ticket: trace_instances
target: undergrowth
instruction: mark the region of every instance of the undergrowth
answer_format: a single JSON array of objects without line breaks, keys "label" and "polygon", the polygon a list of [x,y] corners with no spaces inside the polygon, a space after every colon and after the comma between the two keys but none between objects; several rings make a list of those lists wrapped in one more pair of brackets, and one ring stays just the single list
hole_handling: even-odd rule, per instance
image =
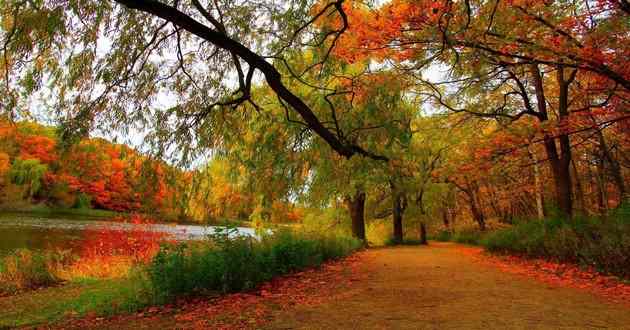
[{"label": "undergrowth", "polygon": [[165,245],[146,269],[148,273],[154,296],[157,302],[164,302],[178,296],[211,292],[233,292],[253,289],[259,284],[276,276],[319,265],[325,261],[345,256],[362,246],[360,241],[344,236],[339,236],[308,234],[287,230],[281,230],[272,235],[265,235],[259,240],[243,236],[234,237],[228,230],[213,235],[208,241],[190,244]]},{"label": "undergrowth", "polygon": [[490,233],[481,240],[481,244],[491,252],[506,253],[516,253],[531,257],[541,257],[593,267],[601,272],[615,275],[625,278],[630,278],[630,208],[626,206],[605,217],[590,217],[578,216],[572,219],[554,218],[542,220],[523,221],[511,227]]}]

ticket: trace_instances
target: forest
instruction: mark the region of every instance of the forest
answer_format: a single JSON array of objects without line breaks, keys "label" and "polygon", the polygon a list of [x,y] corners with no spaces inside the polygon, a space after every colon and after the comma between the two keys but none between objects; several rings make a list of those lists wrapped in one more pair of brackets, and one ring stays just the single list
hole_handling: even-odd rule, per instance
[{"label": "forest", "polygon": [[[45,326],[64,328],[130,327],[143,322],[161,328],[354,328],[359,321],[367,328],[452,328],[471,329],[492,328],[625,328],[630,322],[630,5],[627,0],[388,0],[224,0],[0,1],[0,238],[10,243],[0,244],[0,327]],[[414,313],[409,307],[435,301],[425,313]],[[474,284],[468,289],[445,282],[451,277]],[[564,316],[539,318],[532,315],[561,309]],[[509,301],[521,301],[520,311],[504,307]],[[477,308],[463,303],[469,299],[482,302]],[[36,303],[53,299],[64,304]]]}]

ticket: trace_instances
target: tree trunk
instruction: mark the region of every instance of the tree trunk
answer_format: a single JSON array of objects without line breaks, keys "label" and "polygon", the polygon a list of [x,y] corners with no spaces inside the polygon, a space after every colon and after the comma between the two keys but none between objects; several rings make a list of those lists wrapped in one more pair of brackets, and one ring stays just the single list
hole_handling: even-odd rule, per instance
[{"label": "tree trunk", "polygon": [[537,216],[540,220],[544,219],[543,195],[542,190],[542,185],[540,177],[540,167],[538,162],[538,158],[533,151],[532,153],[528,147],[528,151],[530,156],[534,163],[533,167],[534,171],[534,185],[536,205]]},{"label": "tree trunk", "polygon": [[366,193],[358,189],[353,197],[348,196],[345,200],[351,218],[352,226],[352,235],[356,238],[365,241],[366,238],[365,233],[365,219],[364,215],[366,195]]},{"label": "tree trunk", "polygon": [[616,185],[620,195],[620,202],[622,203],[626,201],[629,201],[630,197],[627,193],[623,176],[621,172],[621,168],[619,162],[611,154],[603,134],[601,130],[597,130],[599,145],[600,152],[602,157],[601,158],[606,160],[610,166],[610,172]]},{"label": "tree trunk", "polygon": [[426,245],[428,244],[427,239],[426,225],[425,224],[422,220],[420,223],[420,244]]},{"label": "tree trunk", "polygon": [[577,70],[572,71],[569,78],[565,79],[564,74],[565,68],[560,64],[557,69],[557,81],[559,89],[558,111],[561,128],[561,132],[558,137],[560,144],[561,153],[559,175],[560,173],[560,184],[561,198],[560,209],[569,217],[573,217],[573,209],[571,191],[572,185],[570,172],[571,156],[571,149],[569,136],[564,127],[568,124],[569,108],[568,98],[569,96],[569,86],[574,79]]},{"label": "tree trunk", "polygon": [[393,182],[390,182],[392,193],[392,203],[393,225],[393,240],[394,244],[399,244],[403,242],[403,229],[402,225],[404,209],[406,207],[404,199],[404,195],[401,193]]},{"label": "tree trunk", "polygon": [[400,244],[403,240],[402,217],[403,216],[402,211],[401,199],[397,194],[393,196],[393,240],[395,244]]},{"label": "tree trunk", "polygon": [[608,198],[605,185],[605,167],[603,158],[598,160],[597,165],[597,174],[596,172],[598,187],[598,205],[600,214],[605,214],[608,209]]},{"label": "tree trunk", "polygon": [[470,204],[471,212],[475,221],[477,222],[481,231],[485,231],[486,228],[485,223],[485,217],[483,212],[477,204],[475,200],[471,198]]},{"label": "tree trunk", "polygon": [[444,207],[442,210],[442,218],[444,226],[447,229],[445,230],[449,230],[450,228],[450,224],[449,213],[450,213],[448,208]]},{"label": "tree trunk", "polygon": [[586,205],[583,188],[579,175],[575,161],[571,161],[572,165],[573,175],[575,179],[575,196],[576,202],[580,202],[577,208],[582,214],[586,214]]},{"label": "tree trunk", "polygon": [[[556,201],[561,212],[566,216],[572,217],[571,181],[569,169],[570,161],[570,148],[568,135],[562,133],[559,137],[562,152],[562,156],[559,155],[556,145],[554,137],[547,133],[544,133],[544,145],[551,168],[554,181]],[[540,116],[538,117],[541,122],[548,121],[548,116],[542,78],[537,64],[531,64],[531,71],[534,81],[534,85],[538,108]],[[568,84],[564,83],[563,76],[559,73],[559,82],[562,81],[560,102],[559,109],[561,120],[568,115]]]}]

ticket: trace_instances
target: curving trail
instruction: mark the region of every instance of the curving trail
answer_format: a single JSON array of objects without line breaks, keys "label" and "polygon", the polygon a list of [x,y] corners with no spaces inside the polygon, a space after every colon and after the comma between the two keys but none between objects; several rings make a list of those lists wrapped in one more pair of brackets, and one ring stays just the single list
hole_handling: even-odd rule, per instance
[{"label": "curving trail", "polygon": [[496,268],[477,262],[461,251],[457,244],[433,242],[429,247],[404,247],[376,249],[365,252],[362,263],[357,270],[367,276],[349,286],[347,294],[316,306],[301,307],[274,313],[267,329],[630,329],[630,307],[611,303],[583,290],[550,286],[535,280],[502,272]]},{"label": "curving trail", "polygon": [[618,304],[585,290],[549,284],[527,277],[504,272],[484,260],[489,258],[476,252],[480,250],[451,243],[432,242],[430,246],[408,246],[366,250],[342,261],[328,264],[323,267],[279,278],[250,293],[230,295],[214,300],[200,300],[184,302],[177,305],[174,311],[145,311],[136,315],[123,315],[106,319],[68,320],[52,328],[135,329],[259,329],[522,329],[630,329],[630,305]]}]

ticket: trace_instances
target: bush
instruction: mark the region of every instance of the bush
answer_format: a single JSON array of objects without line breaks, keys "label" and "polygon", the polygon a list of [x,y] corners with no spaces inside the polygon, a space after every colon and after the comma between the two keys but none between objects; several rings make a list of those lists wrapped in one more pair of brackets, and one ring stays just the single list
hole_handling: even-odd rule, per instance
[{"label": "bush", "polygon": [[393,239],[392,234],[392,229],[391,220],[371,220],[366,223],[366,238],[370,245],[378,246],[382,246],[389,245]]},{"label": "bush", "polygon": [[19,249],[4,257],[0,261],[0,292],[9,293],[21,290],[45,286],[62,281],[57,275],[57,271],[61,268],[61,264],[65,262],[66,255],[62,253],[48,252],[39,252],[26,249]]},{"label": "bush", "polygon": [[450,241],[452,238],[452,232],[447,230],[441,230],[431,238],[437,241],[444,242]]},{"label": "bush", "polygon": [[91,207],[91,203],[92,197],[84,193],[79,193],[76,198],[76,202],[73,206],[77,209],[90,209]]},{"label": "bush", "polygon": [[451,240],[458,243],[474,245],[479,245],[482,238],[485,233],[483,233],[477,230],[471,229],[466,229],[457,231],[451,235]]},{"label": "bush", "polygon": [[163,246],[148,267],[149,278],[157,302],[163,302],[178,296],[212,291],[225,292],[234,292],[252,289],[275,276],[318,265],[324,261],[345,256],[361,246],[360,241],[347,237],[307,234],[283,230],[271,235],[267,235],[258,240],[249,237],[235,236],[228,232],[218,233],[206,241],[198,243]]},{"label": "bush", "polygon": [[511,227],[493,232],[482,240],[482,244],[490,251],[502,253],[517,253],[532,257],[542,257],[594,267],[600,271],[624,277],[630,279],[630,217],[626,216],[627,206],[607,217],[599,218],[577,217],[571,220],[559,218],[520,222]]}]

